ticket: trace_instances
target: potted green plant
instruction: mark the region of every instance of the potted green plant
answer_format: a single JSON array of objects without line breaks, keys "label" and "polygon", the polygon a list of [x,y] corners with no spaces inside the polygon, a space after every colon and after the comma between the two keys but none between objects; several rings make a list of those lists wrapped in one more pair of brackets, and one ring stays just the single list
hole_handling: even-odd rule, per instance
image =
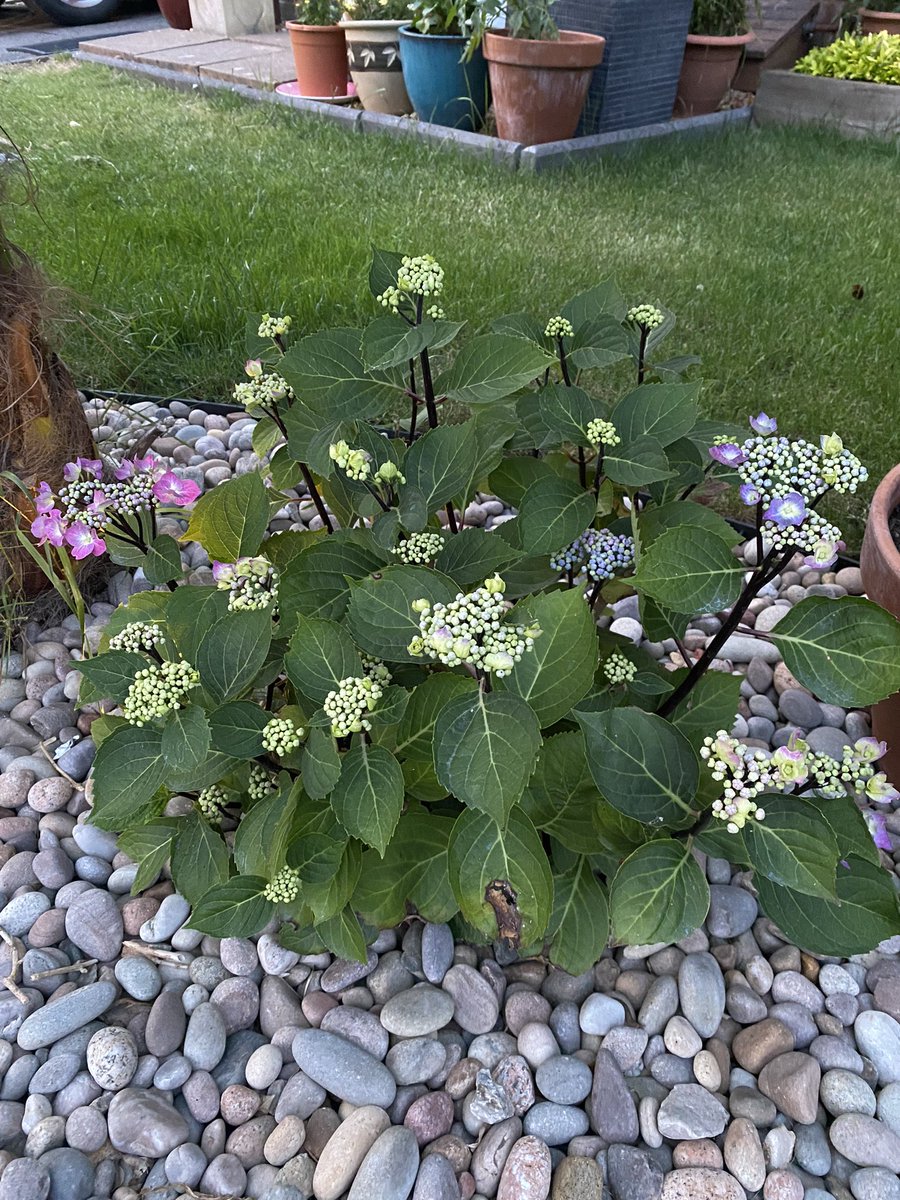
[{"label": "potted green plant", "polygon": [[306,97],[331,100],[346,95],[348,76],[346,43],[344,28],[338,23],[341,15],[339,0],[296,0],[296,20],[286,22],[294,58],[299,92]]},{"label": "potted green plant", "polygon": [[399,28],[409,21],[408,0],[342,0],[343,18],[350,75],[362,106],[367,110],[395,115],[410,113],[412,107],[403,79],[399,47]]},{"label": "potted green plant", "polygon": [[548,0],[508,0],[504,6],[505,29],[487,29],[484,36],[484,53],[488,63],[498,136],[527,144],[539,144],[571,138],[575,134],[585,103],[593,72],[602,60],[606,38],[592,34],[558,29],[551,15]]},{"label": "potted green plant", "polygon": [[412,0],[409,6],[412,21],[400,29],[400,53],[405,86],[419,120],[471,131],[483,125],[489,102],[487,67],[481,48],[481,41],[490,10],[481,0]]},{"label": "potted green plant", "polygon": [[884,32],[895,34],[900,34],[900,0],[880,0],[876,8],[858,7],[858,16],[862,34]]},{"label": "potted green plant", "polygon": [[686,117],[716,112],[737,72],[746,45],[753,40],[754,35],[749,29],[746,0],[695,0],[673,114],[677,117]]}]

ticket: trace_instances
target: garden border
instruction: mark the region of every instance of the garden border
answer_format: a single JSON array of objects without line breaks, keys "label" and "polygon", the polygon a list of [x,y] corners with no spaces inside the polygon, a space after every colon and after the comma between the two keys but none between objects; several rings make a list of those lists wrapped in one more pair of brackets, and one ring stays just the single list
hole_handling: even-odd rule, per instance
[{"label": "garden border", "polygon": [[807,75],[793,71],[772,70],[763,73],[755,105],[756,121],[761,125],[820,125],[835,129],[846,136],[861,138],[871,137],[891,140],[900,136],[900,87],[885,84]]},{"label": "garden border", "polygon": [[423,122],[287,96],[269,89],[257,88],[79,50],[71,55],[75,60],[114,69],[137,78],[184,91],[208,90],[229,92],[251,101],[275,103],[304,115],[338,124],[362,133],[381,133],[399,137],[410,137],[488,160],[507,169],[537,173],[578,163],[597,161],[611,154],[624,152],[630,145],[672,137],[699,137],[750,126],[752,107],[728,110],[709,115],[666,122],[535,146],[526,146],[481,134],[452,129]]}]

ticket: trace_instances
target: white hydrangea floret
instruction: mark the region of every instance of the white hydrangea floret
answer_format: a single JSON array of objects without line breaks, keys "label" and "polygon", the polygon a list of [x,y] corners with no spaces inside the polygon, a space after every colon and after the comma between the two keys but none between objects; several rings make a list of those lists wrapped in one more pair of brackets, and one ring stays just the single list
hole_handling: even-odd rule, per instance
[{"label": "white hydrangea floret", "polygon": [[374,710],[383,694],[383,687],[369,674],[363,677],[349,677],[340,681],[338,688],[329,692],[323,703],[324,712],[331,721],[331,732],[333,737],[343,737],[371,729],[371,723],[365,715]]},{"label": "white hydrangea floret", "polygon": [[627,313],[627,321],[637,325],[649,332],[663,324],[665,318],[663,313],[658,307],[648,304],[643,304],[630,308]]},{"label": "white hydrangea floret", "polygon": [[154,622],[135,621],[128,624],[118,633],[109,638],[108,649],[114,651],[121,650],[134,652],[145,651],[151,651],[166,640],[161,626]]},{"label": "white hydrangea floret", "polygon": [[283,757],[299,747],[305,734],[305,730],[295,725],[293,721],[286,718],[272,717],[262,731],[262,739],[264,748],[277,757]]},{"label": "white hydrangea floret", "polygon": [[257,332],[257,337],[272,339],[286,335],[292,326],[292,317],[286,314],[273,316],[266,312],[262,317]]},{"label": "white hydrangea floret", "polygon": [[511,625],[504,620],[512,605],[504,599],[505,583],[498,575],[486,580],[483,586],[468,594],[459,593],[451,603],[431,605],[425,598],[415,601],[412,606],[419,618],[420,636],[410,643],[409,652],[414,655],[427,655],[451,667],[464,665],[495,674],[500,679],[508,674],[525,653],[533,649],[534,641],[542,632],[538,626]]},{"label": "white hydrangea floret", "polygon": [[294,392],[281,375],[274,372],[258,375],[236,385],[233,391],[233,400],[249,411],[260,406],[273,406],[284,400],[294,399]]},{"label": "white hydrangea floret", "polygon": [[199,672],[184,659],[153,664],[139,671],[129,689],[122,707],[123,716],[129,723],[140,726],[155,718],[164,716],[182,706],[188,692],[200,683]]},{"label": "white hydrangea floret", "polygon": [[598,418],[589,422],[587,428],[587,437],[592,445],[615,446],[621,444],[621,439],[613,423],[604,419]]},{"label": "white hydrangea floret", "polygon": [[272,880],[267,883],[263,893],[266,899],[274,903],[282,903],[289,904],[296,899],[300,891],[300,879],[298,871],[289,867],[283,867]]},{"label": "white hydrangea floret", "polygon": [[433,562],[443,548],[444,540],[439,533],[424,531],[410,534],[407,538],[392,549],[392,553],[406,565],[423,565]]},{"label": "white hydrangea floret", "polygon": [[391,681],[391,673],[385,663],[380,659],[365,652],[360,652],[360,658],[362,662],[364,675],[379,685],[388,685]]},{"label": "white hydrangea floret", "polygon": [[566,318],[562,316],[555,316],[549,319],[544,332],[544,336],[551,339],[556,339],[564,337],[572,337],[574,334],[574,329],[572,323]]}]

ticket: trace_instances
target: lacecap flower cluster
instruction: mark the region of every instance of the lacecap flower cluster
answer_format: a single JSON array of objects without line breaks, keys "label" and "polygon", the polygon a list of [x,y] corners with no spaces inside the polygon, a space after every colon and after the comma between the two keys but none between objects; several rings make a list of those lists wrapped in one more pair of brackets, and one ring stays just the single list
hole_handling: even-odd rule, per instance
[{"label": "lacecap flower cluster", "polygon": [[212,574],[218,589],[228,591],[228,611],[255,611],[274,608],[277,602],[279,572],[264,556],[239,558],[235,563],[212,562]]},{"label": "lacecap flower cluster", "polygon": [[663,324],[665,318],[663,313],[658,307],[643,303],[628,310],[626,319],[630,322],[649,332]]},{"label": "lacecap flower cluster", "polygon": [[392,553],[407,565],[423,565],[433,562],[444,546],[444,539],[439,533],[424,531],[409,534],[406,538],[392,549]]},{"label": "lacecap flower cluster", "polygon": [[875,773],[874,763],[886,753],[886,744],[873,738],[861,738],[851,747],[845,747],[840,763],[829,755],[810,750],[809,745],[795,734],[786,745],[778,748],[769,756],[763,749],[749,747],[721,729],[714,737],[706,737],[700,753],[715,780],[723,785],[722,796],[712,804],[713,816],[725,822],[728,832],[737,833],[749,819],[764,820],[765,812],[755,804],[756,798],[764,793],[778,793],[806,787],[819,791],[827,797],[836,798],[849,792],[879,803],[888,803],[900,798],[900,794],[888,782],[884,773]]},{"label": "lacecap flower cluster", "polygon": [[616,446],[622,442],[614,424],[607,420],[598,418],[589,422],[586,430],[588,439],[593,446]]},{"label": "lacecap flower cluster", "polygon": [[300,879],[298,870],[288,867],[283,867],[273,879],[268,882],[263,892],[264,897],[274,903],[292,903],[300,893]]},{"label": "lacecap flower cluster", "polygon": [[31,532],[41,546],[48,543],[58,548],[67,546],[73,558],[77,560],[106,552],[105,532],[111,527],[127,528],[127,519],[161,505],[185,506],[193,503],[201,491],[198,485],[177,475],[151,453],[141,457],[128,458],[108,470],[100,460],[78,458],[64,468],[64,483],[57,496],[47,481],[40,482],[35,493],[35,507],[37,515],[31,524]]},{"label": "lacecap flower cluster", "polygon": [[200,683],[200,676],[194,667],[184,659],[149,664],[147,668],[140,670],[131,685],[122,706],[122,714],[129,723],[140,726],[183,706],[190,691]]},{"label": "lacecap flower cluster", "polygon": [[823,435],[818,446],[804,440],[777,436],[777,422],[762,411],[749,421],[755,435],[739,444],[724,436],[717,439],[708,452],[714,461],[736,470],[741,480],[740,495],[743,503],[761,507],[763,537],[776,549],[783,550],[793,547],[806,553],[804,564],[811,569],[827,569],[834,565],[843,546],[840,530],[814,510],[814,505],[830,488],[841,494],[853,493],[868,477],[868,472],[857,457],[844,447],[842,440],[837,434]]},{"label": "lacecap flower cluster", "polygon": [[379,681],[367,675],[362,677],[348,677],[340,681],[338,688],[329,692],[323,703],[324,714],[330,719],[332,736],[336,738],[343,737],[371,729],[371,723],[366,715],[374,710],[383,694],[383,688]]},{"label": "lacecap flower cluster", "polygon": [[612,684],[630,683],[634,678],[637,672],[637,666],[620,653],[615,651],[606,661],[603,668],[607,680]]},{"label": "lacecap flower cluster", "polygon": [[284,336],[290,331],[292,324],[292,317],[286,314],[273,316],[267,313],[262,316],[256,335],[261,338],[275,339]]},{"label": "lacecap flower cluster", "polygon": [[614,534],[606,529],[588,529],[567,547],[550,558],[551,569],[571,574],[576,577],[584,571],[592,581],[599,582],[613,578],[616,572],[630,569],[634,564],[634,540],[630,535]]},{"label": "lacecap flower cluster", "polygon": [[463,665],[494,674],[499,678],[508,675],[524,654],[532,650],[536,639],[542,632],[538,625],[513,625],[504,620],[512,605],[504,599],[505,582],[497,575],[485,581],[483,586],[468,594],[459,593],[455,599],[447,604],[431,604],[425,599],[416,600],[411,607],[418,615],[421,634],[409,644],[409,652],[415,656],[426,655],[452,667]]},{"label": "lacecap flower cluster", "polygon": [[278,372],[266,372],[261,360],[251,359],[245,363],[245,371],[249,378],[247,382],[241,382],[236,385],[233,392],[233,399],[249,411],[262,407],[270,408],[285,400],[292,400],[294,396],[293,390]]}]

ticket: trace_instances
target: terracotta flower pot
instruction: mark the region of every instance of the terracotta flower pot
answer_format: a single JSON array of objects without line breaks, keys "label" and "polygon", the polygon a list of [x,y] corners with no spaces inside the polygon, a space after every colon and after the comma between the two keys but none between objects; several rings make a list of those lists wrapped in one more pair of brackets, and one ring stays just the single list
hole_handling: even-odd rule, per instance
[{"label": "terracotta flower pot", "polygon": [[745,47],[755,36],[751,31],[745,34],[728,37],[712,37],[688,34],[673,114],[677,118],[713,113],[718,109],[739,68]]},{"label": "terracotta flower pot", "polygon": [[585,33],[561,30],[558,40],[532,40],[510,37],[500,30],[485,33],[483,46],[488,65],[498,137],[530,145],[547,143],[571,138],[577,129],[594,70],[602,60],[606,42],[604,37]]},{"label": "terracotta flower pot", "polygon": [[158,0],[158,5],[160,10],[170,27],[182,30],[188,30],[192,28],[192,19],[188,0]]},{"label": "terracotta flower pot", "polygon": [[314,26],[288,21],[286,27],[289,33],[299,89],[302,96],[320,98],[329,98],[346,95],[348,78],[347,55],[344,29],[341,25],[327,26]]},{"label": "terracotta flower pot", "polygon": [[858,14],[863,34],[869,34],[883,32],[900,35],[900,12],[893,12],[877,10],[872,10],[864,7],[859,9]]},{"label": "terracotta flower pot", "polygon": [[[900,620],[900,553],[893,539],[889,526],[891,515],[900,503],[900,464],[886,475],[877,488],[871,504],[860,559],[863,584],[869,598]],[[872,706],[873,734],[888,743],[888,753],[879,765],[896,787],[900,779],[900,691]]]},{"label": "terracotta flower pot", "polygon": [[399,46],[399,30],[406,20],[346,20],[341,23],[345,31],[349,71],[362,106],[367,110],[394,115],[403,115],[412,112],[412,105],[404,84]]}]

